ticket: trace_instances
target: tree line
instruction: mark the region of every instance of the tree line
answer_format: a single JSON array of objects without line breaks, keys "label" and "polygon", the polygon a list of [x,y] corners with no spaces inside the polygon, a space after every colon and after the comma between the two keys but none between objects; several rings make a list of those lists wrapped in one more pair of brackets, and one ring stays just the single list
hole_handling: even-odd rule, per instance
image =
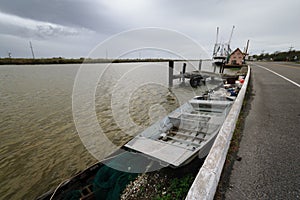
[{"label": "tree line", "polygon": [[270,54],[268,53],[262,53],[259,55],[252,55],[253,59],[259,60],[274,61],[299,61],[300,57],[300,51],[292,50],[291,51],[283,52],[276,51],[276,52]]},{"label": "tree line", "polygon": [[0,65],[19,65],[46,64],[71,64],[92,63],[114,63],[133,62],[165,62],[169,60],[169,59],[146,58],[144,59],[105,59],[101,58],[97,59],[87,58],[71,58],[56,57],[52,58],[38,58],[34,59],[30,58],[0,58]]}]

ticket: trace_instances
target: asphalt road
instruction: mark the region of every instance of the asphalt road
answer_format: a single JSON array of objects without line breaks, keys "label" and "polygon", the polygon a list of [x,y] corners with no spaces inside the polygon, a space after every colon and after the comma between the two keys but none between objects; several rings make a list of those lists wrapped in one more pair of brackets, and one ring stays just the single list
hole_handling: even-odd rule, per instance
[{"label": "asphalt road", "polygon": [[287,200],[300,199],[300,65],[295,64],[266,62],[256,62],[250,64],[252,71],[251,77],[253,98],[250,104],[250,110],[248,115],[245,120],[243,134],[238,156],[242,157],[242,161],[235,161],[230,179],[230,186],[226,193],[226,199],[234,200],[255,199],[282,199]]}]

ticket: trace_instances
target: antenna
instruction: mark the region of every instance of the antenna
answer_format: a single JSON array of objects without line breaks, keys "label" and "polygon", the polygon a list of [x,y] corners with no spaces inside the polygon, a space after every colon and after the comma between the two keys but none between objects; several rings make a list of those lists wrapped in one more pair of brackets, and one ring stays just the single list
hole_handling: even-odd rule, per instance
[{"label": "antenna", "polygon": [[35,59],[34,53],[31,41],[29,41],[31,51],[33,59]]}]

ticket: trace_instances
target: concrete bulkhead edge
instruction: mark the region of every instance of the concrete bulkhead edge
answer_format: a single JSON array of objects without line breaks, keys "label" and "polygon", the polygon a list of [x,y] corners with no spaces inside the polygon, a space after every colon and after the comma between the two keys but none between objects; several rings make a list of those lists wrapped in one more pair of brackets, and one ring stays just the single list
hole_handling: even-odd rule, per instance
[{"label": "concrete bulkhead edge", "polygon": [[214,143],[203,165],[200,169],[186,197],[186,200],[194,200],[198,199],[205,200],[213,200],[220,178],[232,137],[242,106],[243,102],[246,92],[250,76],[250,67],[248,64],[248,71],[243,85],[229,113],[224,122]]}]

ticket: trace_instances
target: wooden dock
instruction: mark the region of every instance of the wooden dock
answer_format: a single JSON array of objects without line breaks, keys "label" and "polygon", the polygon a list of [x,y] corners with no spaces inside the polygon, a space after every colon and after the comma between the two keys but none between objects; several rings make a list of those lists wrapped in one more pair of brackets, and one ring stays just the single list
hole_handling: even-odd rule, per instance
[{"label": "wooden dock", "polygon": [[[181,80],[181,82],[185,83],[185,79],[189,79],[189,81],[192,87],[197,87],[197,84],[201,84],[201,83],[205,84],[205,82],[206,78],[211,77],[216,77],[216,72],[215,74],[216,69],[214,69],[214,72],[207,72],[201,71],[201,66],[202,62],[200,59],[199,64],[199,69],[194,71],[188,72],[186,72],[186,63],[183,63],[182,72],[181,70],[180,74],[174,74],[174,61],[169,61],[169,88],[172,88],[173,86],[173,80],[177,79]],[[220,75],[222,79],[232,78],[236,79],[236,77],[235,76],[229,77],[229,75],[220,74]],[[222,70],[222,74],[224,70],[225,66]],[[220,69],[220,73],[221,73],[221,67]],[[238,67],[243,67],[241,66],[240,66]]]}]

